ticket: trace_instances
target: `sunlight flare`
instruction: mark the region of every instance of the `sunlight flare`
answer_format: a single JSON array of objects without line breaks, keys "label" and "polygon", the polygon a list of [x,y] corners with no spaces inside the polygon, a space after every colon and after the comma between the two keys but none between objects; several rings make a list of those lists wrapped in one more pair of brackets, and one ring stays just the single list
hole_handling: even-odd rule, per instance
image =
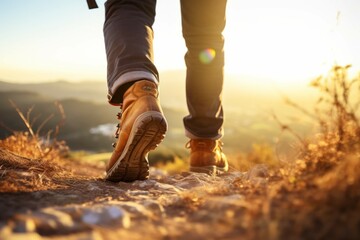
[{"label": "sunlight flare", "polygon": [[200,62],[204,63],[202,64],[207,64],[211,63],[214,59],[216,55],[216,51],[215,50],[211,48],[206,48],[208,49],[205,49],[199,53],[199,58]]}]

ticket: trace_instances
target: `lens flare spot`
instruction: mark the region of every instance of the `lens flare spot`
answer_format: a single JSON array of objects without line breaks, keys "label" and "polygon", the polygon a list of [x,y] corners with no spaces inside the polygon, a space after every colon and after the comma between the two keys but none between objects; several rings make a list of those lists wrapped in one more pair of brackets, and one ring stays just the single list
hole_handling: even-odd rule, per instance
[{"label": "lens flare spot", "polygon": [[208,49],[205,49],[199,53],[199,58],[200,62],[204,63],[202,64],[207,64],[211,63],[214,59],[216,55],[216,51],[215,50],[211,48],[206,48]]}]

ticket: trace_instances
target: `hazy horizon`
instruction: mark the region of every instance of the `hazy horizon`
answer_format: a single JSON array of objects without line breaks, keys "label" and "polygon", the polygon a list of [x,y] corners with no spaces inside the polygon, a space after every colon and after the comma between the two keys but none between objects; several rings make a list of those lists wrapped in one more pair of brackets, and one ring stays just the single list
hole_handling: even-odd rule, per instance
[{"label": "hazy horizon", "polygon": [[[314,102],[317,97],[317,91],[309,86],[310,80],[302,82],[290,82],[287,84],[280,84],[270,79],[267,81],[261,78],[247,75],[236,75],[226,74],[224,83],[223,96],[225,110],[229,111],[237,111],[237,108],[259,111],[263,111],[264,108],[269,109],[284,103],[284,97],[290,97],[297,101],[306,102],[310,104]],[[14,83],[6,81],[1,85],[2,91],[13,90],[24,90],[36,92],[46,95],[61,99],[72,98],[82,99],[88,101],[107,104],[107,97],[106,99],[107,89],[106,80],[100,81],[86,81],[72,82],[65,79],[56,81],[24,83]],[[186,110],[185,74],[185,70],[174,70],[172,71],[165,71],[160,73],[160,99],[162,105],[170,108]],[[262,110],[257,109],[262,107]]]}]

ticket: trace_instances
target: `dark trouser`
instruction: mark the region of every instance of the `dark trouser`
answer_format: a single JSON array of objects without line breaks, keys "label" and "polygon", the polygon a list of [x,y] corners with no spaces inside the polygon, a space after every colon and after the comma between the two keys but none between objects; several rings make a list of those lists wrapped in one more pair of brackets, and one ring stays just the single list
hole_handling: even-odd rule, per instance
[{"label": "dark trouser", "polygon": [[[222,34],[225,25],[225,16],[226,0],[181,0],[181,6],[183,35],[188,49],[185,58],[187,68],[186,83],[186,92],[189,115],[184,118],[186,134],[189,138],[207,138],[218,139],[222,137],[223,114],[221,95],[223,84],[224,51],[223,53],[224,41]],[[153,35],[152,26],[154,22],[155,14],[156,0],[109,0],[105,3],[106,17],[104,28],[104,34],[108,65],[108,76],[109,102],[115,105],[121,103],[123,94],[130,84],[138,80],[145,79],[158,83],[159,79],[158,72],[153,62],[153,50],[152,45]]]}]

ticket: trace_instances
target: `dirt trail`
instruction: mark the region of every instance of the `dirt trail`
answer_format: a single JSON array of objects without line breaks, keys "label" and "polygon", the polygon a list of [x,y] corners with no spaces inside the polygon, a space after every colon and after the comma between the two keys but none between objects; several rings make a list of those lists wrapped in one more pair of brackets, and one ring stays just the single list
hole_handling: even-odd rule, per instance
[{"label": "dirt trail", "polygon": [[[202,174],[184,172],[176,175],[169,175],[165,172],[152,168],[150,172],[150,179],[145,181],[136,181],[132,183],[110,183],[103,180],[103,169],[92,165],[69,163],[68,168],[77,166],[78,170],[67,178],[63,177],[56,180],[58,186],[37,190],[30,189],[14,192],[0,191],[0,239],[122,239],[198,239],[206,237],[208,239],[238,239],[244,232],[247,227],[248,221],[242,221],[248,214],[242,214],[257,205],[250,205],[247,199],[239,191],[238,182],[245,179],[250,180],[259,186],[267,185],[266,170],[263,166],[259,166],[249,173],[232,172],[218,177]],[[0,181],[4,181],[10,176],[21,179],[37,172],[1,169]],[[42,177],[42,183],[46,183],[46,178]]]},{"label": "dirt trail", "polygon": [[286,175],[286,171],[294,170],[294,168],[269,170],[263,165],[257,165],[246,173],[233,171],[221,176],[210,176],[205,174],[184,172],[176,175],[170,175],[163,171],[151,168],[149,180],[130,183],[111,183],[103,180],[103,167],[68,159],[56,162],[38,161],[21,157],[0,148],[0,240],[11,240],[64,239],[68,240],[149,239],[293,239],[360,239],[360,164],[358,156],[350,157],[322,174],[317,172],[300,175]]}]

